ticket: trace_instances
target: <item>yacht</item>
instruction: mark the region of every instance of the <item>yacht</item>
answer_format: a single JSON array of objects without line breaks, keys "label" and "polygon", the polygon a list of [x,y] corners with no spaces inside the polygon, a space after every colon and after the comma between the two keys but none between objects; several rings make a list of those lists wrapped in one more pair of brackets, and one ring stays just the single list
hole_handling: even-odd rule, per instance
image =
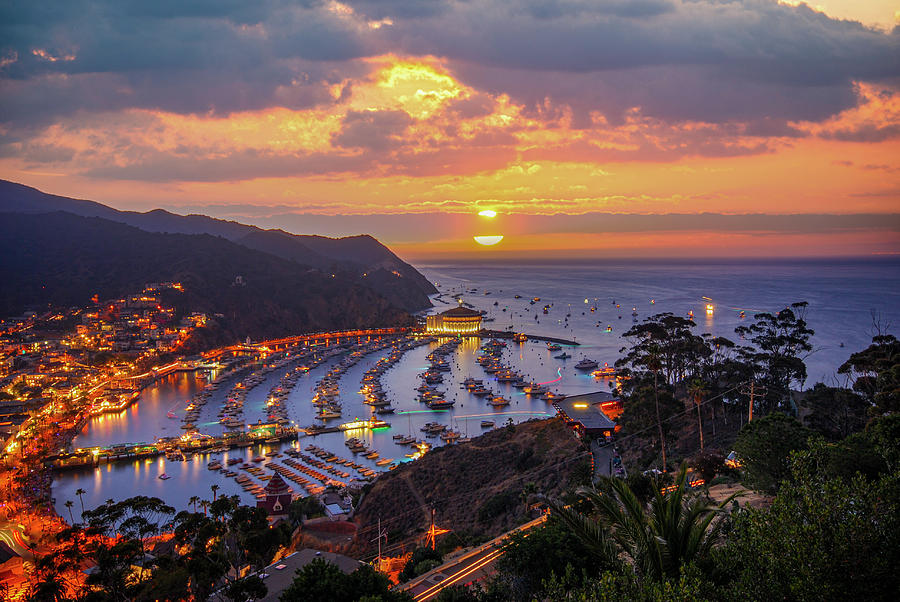
[{"label": "yacht", "polygon": [[491,420],[483,420],[480,424],[482,428],[492,428],[495,426],[495,422]]},{"label": "yacht", "polygon": [[548,390],[540,384],[533,382],[523,388],[524,392],[530,395],[539,395],[544,393]]},{"label": "yacht", "polygon": [[598,368],[599,364],[595,361],[587,358],[583,358],[582,360],[575,365],[575,368],[581,370],[593,370]]},{"label": "yacht", "polygon": [[490,401],[488,402],[490,406],[499,407],[509,405],[509,400],[499,395],[491,397]]},{"label": "yacht", "polygon": [[555,359],[561,359],[563,360],[568,359],[572,357],[570,354],[564,352],[564,353],[554,356]]}]

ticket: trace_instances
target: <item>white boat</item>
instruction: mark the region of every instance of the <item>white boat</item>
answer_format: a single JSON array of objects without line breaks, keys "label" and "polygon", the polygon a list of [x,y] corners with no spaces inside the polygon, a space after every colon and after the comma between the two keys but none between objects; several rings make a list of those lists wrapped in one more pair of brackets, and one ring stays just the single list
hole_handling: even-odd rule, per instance
[{"label": "white boat", "polygon": [[166,480],[172,477],[170,477],[170,476],[165,473],[161,473],[158,477],[159,479]]},{"label": "white boat", "polygon": [[595,361],[587,358],[584,358],[576,364],[574,368],[581,370],[593,370],[598,368],[599,364]]}]

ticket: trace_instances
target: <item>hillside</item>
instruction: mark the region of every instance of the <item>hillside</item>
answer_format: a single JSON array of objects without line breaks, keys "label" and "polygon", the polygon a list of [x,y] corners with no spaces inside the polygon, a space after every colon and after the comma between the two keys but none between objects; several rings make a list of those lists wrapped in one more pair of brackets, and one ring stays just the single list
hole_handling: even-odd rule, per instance
[{"label": "hillside", "polygon": [[[95,292],[102,298],[113,298],[141,290],[146,282],[174,280],[183,283],[185,291],[176,301],[179,310],[219,314],[220,341],[228,342],[247,337],[258,339],[299,332],[410,323],[409,315],[361,283],[356,274],[343,272],[327,273],[214,236],[152,233],[109,220],[57,212],[45,214],[0,214],[0,252],[4,259],[0,268],[0,315],[14,315],[30,304],[85,305]],[[246,285],[234,286],[236,276],[241,276]]]},{"label": "hillside", "polygon": [[232,221],[221,220],[201,215],[183,216],[159,209],[143,213],[118,210],[92,201],[74,199],[44,193],[36,189],[12,182],[0,180],[0,213],[41,214],[62,211],[85,217],[98,217],[135,227],[147,232],[177,234],[206,234],[222,238],[247,248],[265,252],[300,264],[322,270],[351,272],[366,280],[361,283],[406,311],[417,311],[431,306],[427,296],[437,292],[433,285],[413,267],[403,261],[373,237],[366,235],[354,236],[336,239],[311,235],[295,235],[279,230],[266,230]]},{"label": "hillside", "polygon": [[[590,456],[573,434],[559,419],[524,422],[513,427],[501,427],[463,444],[436,448],[421,458],[380,477],[364,496],[354,518],[364,534],[380,517],[391,545],[412,541],[430,525],[430,508],[435,507],[437,521],[441,527],[449,528],[459,535],[474,534],[486,538],[497,535],[524,521],[527,501],[534,502],[536,497],[527,493],[558,496],[589,475]],[[360,553],[369,551],[372,545],[368,537],[360,537],[356,544]]]}]

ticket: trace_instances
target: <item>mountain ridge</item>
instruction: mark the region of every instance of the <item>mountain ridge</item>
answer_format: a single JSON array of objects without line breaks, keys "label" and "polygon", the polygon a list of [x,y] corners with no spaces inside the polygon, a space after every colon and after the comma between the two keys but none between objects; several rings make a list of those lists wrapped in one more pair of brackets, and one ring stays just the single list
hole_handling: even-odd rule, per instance
[{"label": "mountain ridge", "polygon": [[248,337],[256,340],[304,332],[352,328],[412,324],[412,317],[366,285],[350,271],[329,273],[207,234],[189,235],[150,232],[99,217],[86,217],[58,211],[44,214],[0,213],[0,272],[0,312],[11,315],[29,305],[84,306],[95,293],[105,300],[139,292],[147,281],[181,281],[184,291],[170,300],[181,313],[199,311],[215,317],[216,332],[206,338],[209,344],[229,343]]},{"label": "mountain ridge", "polygon": [[122,211],[94,201],[49,194],[25,185],[0,179],[0,213],[43,214],[60,211],[84,217],[96,217],[134,227],[147,232],[193,235],[204,234],[220,237],[249,249],[265,252],[297,263],[302,266],[310,266],[326,271],[350,271],[366,279],[365,285],[406,311],[415,312],[432,306],[427,296],[437,292],[433,285],[413,267],[402,260],[375,238],[365,234],[339,238],[331,238],[315,235],[298,235],[279,230],[266,230],[254,226],[198,214],[182,216],[163,209],[154,209],[146,212]]}]

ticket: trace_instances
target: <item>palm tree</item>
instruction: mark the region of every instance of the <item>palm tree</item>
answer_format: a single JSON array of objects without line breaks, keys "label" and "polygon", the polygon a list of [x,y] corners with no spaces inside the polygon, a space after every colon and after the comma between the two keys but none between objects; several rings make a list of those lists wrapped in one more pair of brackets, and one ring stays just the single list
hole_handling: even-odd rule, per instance
[{"label": "palm tree", "polygon": [[659,371],[662,367],[661,360],[659,356],[659,349],[657,345],[653,345],[647,358],[647,367],[653,372],[654,378],[654,398],[659,438],[661,446],[662,462],[662,471],[667,472],[667,465],[665,439],[662,424],[659,406],[658,385],[658,375]]},{"label": "palm tree", "polygon": [[623,556],[631,561],[636,570],[641,576],[657,581],[678,576],[681,566],[707,556],[718,538],[722,524],[720,518],[722,510],[737,494],[733,494],[717,506],[710,505],[701,497],[687,498],[686,493],[687,466],[682,464],[676,477],[673,490],[663,493],[656,486],[654,496],[645,507],[625,482],[619,478],[601,477],[602,491],[581,487],[577,493],[592,504],[596,512],[596,519],[554,501],[549,502],[554,515],[559,517],[601,560],[611,564],[620,563]]},{"label": "palm tree", "polygon": [[203,510],[204,512],[204,516],[207,516],[207,510],[210,506],[210,502],[209,501],[204,499],[199,502],[199,504]]},{"label": "palm tree", "polygon": [[217,491],[219,488],[219,486],[215,484],[214,483],[211,487],[211,488],[213,495],[213,501],[216,501],[216,497]]},{"label": "palm tree", "polygon": [[71,524],[74,525],[75,523],[74,518],[72,512],[72,507],[74,504],[71,500],[67,500],[64,505],[65,505],[68,510],[70,514]]},{"label": "palm tree", "polygon": [[75,492],[75,493],[79,498],[81,505],[81,517],[83,521],[84,507],[83,500],[83,496],[86,492],[83,488],[78,488]]},{"label": "palm tree", "polygon": [[196,514],[197,510],[197,504],[200,500],[201,498],[200,497],[195,495],[196,496],[192,496],[189,500],[189,504],[192,504],[193,508],[193,510]]},{"label": "palm tree", "polygon": [[703,451],[704,447],[704,440],[701,411],[701,406],[703,397],[706,392],[703,382],[699,379],[694,379],[688,386],[688,394],[692,399],[696,407],[698,416],[698,424],[699,434],[700,450]]}]

